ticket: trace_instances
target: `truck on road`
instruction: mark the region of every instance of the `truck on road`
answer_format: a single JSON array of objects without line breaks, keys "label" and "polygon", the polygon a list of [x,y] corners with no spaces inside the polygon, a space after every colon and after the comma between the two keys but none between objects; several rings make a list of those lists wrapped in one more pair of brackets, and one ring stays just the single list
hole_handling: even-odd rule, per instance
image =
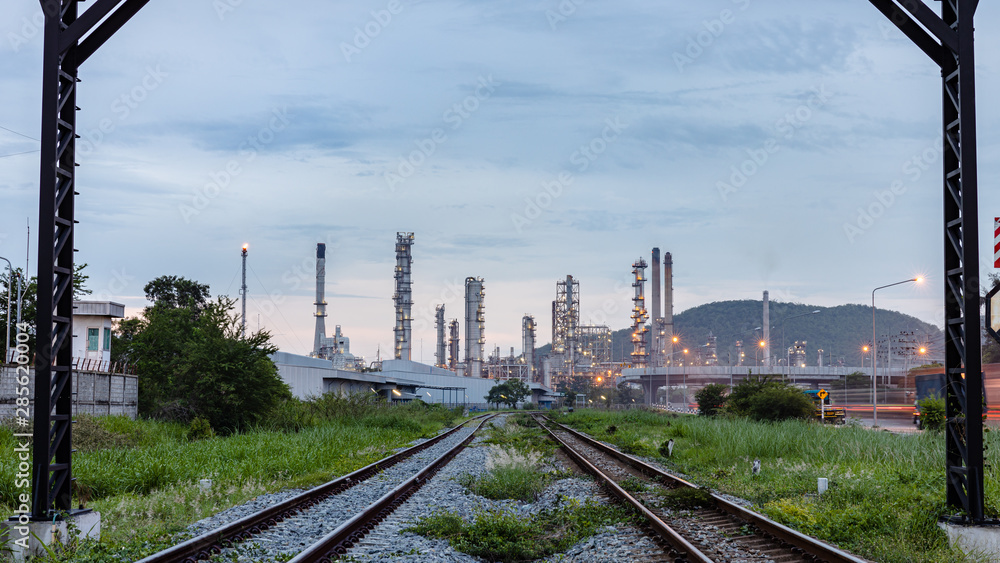
[{"label": "truck on road", "polygon": [[829,396],[823,389],[818,390],[804,390],[803,392],[812,399],[815,406],[815,417],[823,422],[827,422],[837,424],[846,424],[846,410],[842,407],[834,406]]}]

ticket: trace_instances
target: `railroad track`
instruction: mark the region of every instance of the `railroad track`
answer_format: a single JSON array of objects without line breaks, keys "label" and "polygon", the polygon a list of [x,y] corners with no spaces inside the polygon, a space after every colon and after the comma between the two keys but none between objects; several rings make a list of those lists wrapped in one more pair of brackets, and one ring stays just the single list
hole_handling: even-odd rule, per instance
[{"label": "railroad track", "polygon": [[836,563],[865,563],[861,559],[818,540],[802,534],[714,494],[703,495],[705,507],[676,510],[660,508],[664,489],[699,489],[695,485],[661,470],[643,461],[610,447],[566,426],[536,415],[534,420],[558,442],[565,453],[584,471],[593,475],[612,496],[633,507],[642,515],[651,533],[673,560],[704,563],[727,561],[773,561],[777,563],[809,561]]},{"label": "railroad track", "polygon": [[[302,550],[290,561],[296,563],[329,562],[335,560],[417,490],[471,441],[479,429],[495,415],[484,415],[471,420],[431,439],[293,497],[142,559],[137,563],[194,563],[208,559],[238,544],[258,539],[268,531],[287,521],[295,520],[292,525],[302,522],[317,522],[329,531],[324,530],[321,538]],[[326,515],[314,516],[310,514],[336,499],[337,495],[359,485],[369,485],[390,468],[422,452],[435,447],[435,458],[420,469],[402,477],[396,476],[396,483],[371,485],[389,489],[373,503],[338,522],[330,522]],[[469,428],[476,422],[475,428]]]}]

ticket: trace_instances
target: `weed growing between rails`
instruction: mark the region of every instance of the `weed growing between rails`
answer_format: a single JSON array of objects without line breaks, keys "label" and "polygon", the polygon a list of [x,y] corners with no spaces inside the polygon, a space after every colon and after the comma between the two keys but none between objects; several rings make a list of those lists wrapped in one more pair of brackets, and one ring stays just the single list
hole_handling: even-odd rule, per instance
[{"label": "weed growing between rails", "polygon": [[[799,531],[826,540],[865,558],[890,563],[962,561],[964,556],[949,547],[945,534],[937,528],[937,517],[955,512],[945,506],[944,467],[944,438],[939,434],[899,435],[850,426],[834,428],[805,420],[763,424],[742,419],[681,416],[638,410],[621,413],[582,410],[557,416],[558,421],[625,449],[630,447],[683,474],[697,484],[749,500],[764,514]],[[987,514],[996,517],[1000,497],[996,453],[1000,445],[1000,436],[995,432],[986,434],[988,461],[986,481]],[[673,456],[666,460],[655,449],[669,438],[675,441]],[[817,496],[818,477],[829,478],[829,491]],[[753,475],[750,468],[754,459],[761,459],[761,474]]]},{"label": "weed growing between rails", "polygon": [[[102,540],[76,543],[66,551],[39,561],[130,561],[139,559],[179,541],[178,533],[193,522],[262,494],[288,488],[304,488],[318,485],[383,458],[414,439],[433,434],[459,417],[462,413],[432,406],[412,405],[399,408],[357,398],[327,397],[295,403],[296,414],[307,413],[307,422],[285,431],[263,427],[245,433],[190,442],[186,439],[186,424],[142,420],[134,421],[124,417],[83,417],[83,448],[74,455],[74,474],[77,478],[73,502],[103,513]],[[12,513],[15,498],[14,468],[6,458],[0,461],[0,510]],[[13,429],[0,427],[0,447],[13,444]],[[206,491],[198,486],[199,479],[212,479],[212,487]],[[286,426],[269,420],[277,428]]]},{"label": "weed growing between rails", "polygon": [[605,505],[589,500],[583,503],[565,498],[557,508],[540,512],[527,519],[503,508],[479,511],[466,523],[459,514],[447,511],[438,511],[422,519],[402,531],[448,540],[455,550],[491,561],[510,563],[533,560],[562,552],[587,537],[594,535],[600,527],[633,521],[634,517],[629,511],[616,505]]}]

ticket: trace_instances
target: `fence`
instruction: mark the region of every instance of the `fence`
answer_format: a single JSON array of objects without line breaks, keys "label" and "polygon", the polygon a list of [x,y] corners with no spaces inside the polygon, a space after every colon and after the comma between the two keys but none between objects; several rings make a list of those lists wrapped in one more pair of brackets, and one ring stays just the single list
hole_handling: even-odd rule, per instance
[{"label": "fence", "polygon": [[[99,415],[124,415],[134,419],[137,415],[138,379],[135,374],[104,372],[93,369],[74,370],[73,383],[73,414],[84,413]],[[16,393],[16,366],[3,366],[0,370],[0,420],[14,417]],[[34,413],[34,368],[29,370],[29,383],[32,411]]]}]

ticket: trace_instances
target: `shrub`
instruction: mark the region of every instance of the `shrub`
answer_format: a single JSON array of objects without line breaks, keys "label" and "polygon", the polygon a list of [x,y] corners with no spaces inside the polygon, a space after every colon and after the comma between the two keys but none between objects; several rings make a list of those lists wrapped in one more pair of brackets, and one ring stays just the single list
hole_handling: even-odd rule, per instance
[{"label": "shrub", "polygon": [[814,415],[815,407],[811,399],[795,386],[779,381],[772,381],[765,377],[754,380],[748,379],[736,386],[732,391],[728,400],[728,412],[762,421],[776,421],[790,419],[809,419]]},{"label": "shrub", "polygon": [[777,421],[791,419],[808,419],[814,416],[815,407],[811,399],[797,388],[787,385],[781,384],[767,387],[751,398],[748,413],[751,418],[763,421]]},{"label": "shrub", "polygon": [[537,410],[538,406],[534,403],[529,401],[530,402],[526,402],[522,405],[522,409],[530,411]]},{"label": "shrub", "polygon": [[212,438],[215,434],[208,420],[201,417],[197,417],[192,420],[189,428],[186,434],[188,441],[193,441]]},{"label": "shrub", "polygon": [[694,395],[699,407],[699,414],[707,416],[715,416],[724,406],[727,398],[725,393],[728,389],[727,385],[712,383],[702,388]]},{"label": "shrub", "polygon": [[939,397],[935,395],[931,396],[919,401],[920,416],[922,427],[932,431],[939,431],[943,430],[946,418],[946,406],[944,398]]}]

